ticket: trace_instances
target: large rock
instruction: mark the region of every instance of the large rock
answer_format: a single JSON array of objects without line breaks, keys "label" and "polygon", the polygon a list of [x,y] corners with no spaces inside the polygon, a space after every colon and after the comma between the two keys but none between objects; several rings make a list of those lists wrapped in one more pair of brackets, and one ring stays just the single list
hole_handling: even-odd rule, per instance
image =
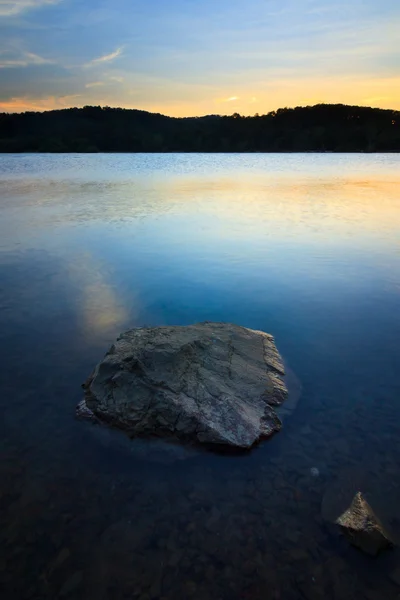
[{"label": "large rock", "polygon": [[351,543],[368,554],[373,556],[377,555],[380,551],[393,545],[393,544],[388,534],[370,506],[363,496],[361,492],[357,492],[353,500],[351,505],[336,521],[348,538]]},{"label": "large rock", "polygon": [[190,326],[171,326],[152,328],[136,328],[122,334],[97,366],[84,385],[85,397],[78,407],[78,415],[85,417],[91,417],[125,430],[132,436],[158,436],[214,445],[222,445],[246,449],[251,447],[262,439],[270,436],[281,428],[281,422],[274,409],[287,398],[287,389],[283,382],[284,368],[272,336],[265,333],[230,324],[206,322]]}]

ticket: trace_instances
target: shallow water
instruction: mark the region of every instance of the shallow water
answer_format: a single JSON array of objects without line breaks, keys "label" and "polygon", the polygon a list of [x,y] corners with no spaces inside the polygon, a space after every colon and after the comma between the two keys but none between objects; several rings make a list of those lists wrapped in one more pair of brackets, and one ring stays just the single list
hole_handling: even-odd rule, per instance
[{"label": "shallow water", "polygon": [[[0,155],[0,429],[2,444],[0,463],[0,587],[5,598],[134,599],[297,599],[398,598],[400,590],[400,555],[397,549],[372,560],[351,547],[329,523],[360,488],[397,540],[400,532],[400,155],[126,155]],[[272,333],[283,356],[303,384],[303,396],[281,432],[249,455],[225,457],[201,453],[186,461],[153,460],[167,455],[159,448],[74,420],[74,409],[81,396],[80,385],[120,331],[135,325],[186,324],[204,320],[230,321]]]}]

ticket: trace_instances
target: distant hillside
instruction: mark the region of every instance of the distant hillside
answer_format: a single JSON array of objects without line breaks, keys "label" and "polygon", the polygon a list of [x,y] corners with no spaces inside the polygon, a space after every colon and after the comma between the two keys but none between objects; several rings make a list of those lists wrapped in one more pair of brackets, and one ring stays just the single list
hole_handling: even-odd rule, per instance
[{"label": "distant hillside", "polygon": [[45,112],[14,114],[0,113],[0,152],[325,152],[400,152],[400,112],[396,111],[354,106],[321,104],[311,107],[284,108],[261,116],[245,117],[239,115],[184,118],[174,118],[142,111],[96,107],[75,108]]}]

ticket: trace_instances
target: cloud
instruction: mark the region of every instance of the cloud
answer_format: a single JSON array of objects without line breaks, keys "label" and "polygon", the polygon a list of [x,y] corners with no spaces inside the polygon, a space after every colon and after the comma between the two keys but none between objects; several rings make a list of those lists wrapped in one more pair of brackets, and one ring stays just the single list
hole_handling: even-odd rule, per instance
[{"label": "cloud", "polygon": [[15,112],[36,111],[40,111],[51,110],[69,107],[73,105],[75,99],[80,97],[80,94],[74,94],[72,95],[67,95],[58,97],[54,96],[49,96],[41,98],[34,98],[29,96],[13,97],[4,101],[0,101],[0,112],[7,112],[11,113]]},{"label": "cloud", "polygon": [[217,103],[235,102],[241,99],[237,96],[229,96],[231,97],[220,98],[216,98],[215,101]]},{"label": "cloud", "polygon": [[14,16],[19,14],[25,11],[38,8],[43,6],[57,4],[62,0],[0,0],[0,17]]},{"label": "cloud", "polygon": [[115,82],[120,83],[124,82],[124,77],[114,76],[109,76],[105,73],[105,80],[101,81],[102,80],[91,82],[89,82],[84,86],[89,89],[104,86],[110,86],[114,84]]},{"label": "cloud", "polygon": [[29,52],[23,52],[21,56],[17,58],[1,58],[6,53],[0,54],[0,69],[11,68],[25,67],[33,65],[37,65],[54,64],[54,61],[42,57],[36,54]]},{"label": "cloud", "polygon": [[96,81],[94,82],[90,82],[85,85],[86,88],[90,88],[104,86],[105,84],[105,82],[101,81]]},{"label": "cloud", "polygon": [[123,47],[118,47],[115,51],[111,53],[94,59],[88,63],[87,63],[83,66],[88,67],[90,67],[103,64],[104,63],[108,63],[114,61],[114,60],[122,55]]}]

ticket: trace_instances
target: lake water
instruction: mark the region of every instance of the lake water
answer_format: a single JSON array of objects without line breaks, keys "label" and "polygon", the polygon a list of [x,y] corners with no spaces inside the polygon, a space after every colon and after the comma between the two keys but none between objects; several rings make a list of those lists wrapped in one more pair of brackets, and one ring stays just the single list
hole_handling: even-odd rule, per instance
[{"label": "lake water", "polygon": [[[156,600],[379,599],[400,597],[400,555],[397,549],[371,559],[350,546],[329,521],[348,505],[356,491],[362,491],[396,540],[400,534],[400,155],[126,155],[42,155],[0,155],[0,437],[0,586],[6,599]],[[167,452],[152,452],[149,445],[76,420],[73,412],[83,393],[79,387],[119,333],[131,326],[192,323],[205,320],[228,321],[272,333],[283,356],[302,383],[302,397],[280,433],[248,455],[227,457],[201,453],[189,460],[173,461]]]}]

